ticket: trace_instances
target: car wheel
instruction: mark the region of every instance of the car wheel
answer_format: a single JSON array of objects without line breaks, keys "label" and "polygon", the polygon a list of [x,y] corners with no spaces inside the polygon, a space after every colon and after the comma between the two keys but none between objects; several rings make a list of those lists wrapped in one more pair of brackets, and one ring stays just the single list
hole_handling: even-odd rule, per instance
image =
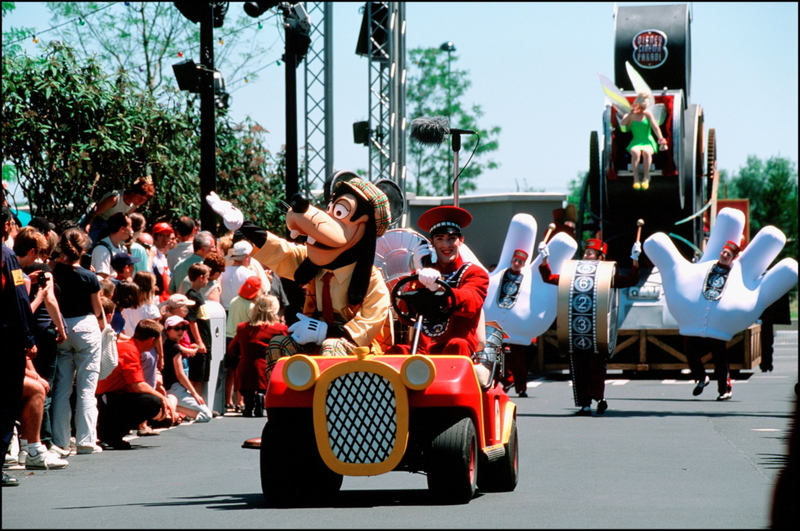
[{"label": "car wheel", "polygon": [[427,479],[429,490],[437,497],[446,502],[453,503],[468,503],[474,495],[477,488],[478,456],[477,438],[475,428],[471,418],[463,418],[452,424],[438,434],[432,441],[429,455],[427,471]]},{"label": "car wheel", "polygon": [[519,473],[518,438],[516,420],[512,420],[511,433],[509,440],[505,445],[505,455],[498,460],[482,464],[479,479],[479,487],[481,491],[490,492],[509,492],[514,490],[518,483]]},{"label": "car wheel", "polygon": [[262,490],[265,500],[269,506],[302,506],[328,504],[340,489],[343,481],[343,476],[332,471],[324,464],[316,446],[310,410],[289,410],[283,411],[271,410],[268,415],[269,420],[263,428],[260,454],[260,470]]}]

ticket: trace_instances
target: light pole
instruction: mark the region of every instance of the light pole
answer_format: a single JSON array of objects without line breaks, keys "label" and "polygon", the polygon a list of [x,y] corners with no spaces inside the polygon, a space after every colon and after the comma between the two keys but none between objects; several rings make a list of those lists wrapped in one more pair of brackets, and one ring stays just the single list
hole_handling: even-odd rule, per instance
[{"label": "light pole", "polygon": [[447,64],[448,68],[447,83],[447,103],[446,114],[449,118],[450,114],[451,83],[451,53],[457,50],[452,41],[447,41],[440,46],[440,50],[448,52],[448,60]]}]

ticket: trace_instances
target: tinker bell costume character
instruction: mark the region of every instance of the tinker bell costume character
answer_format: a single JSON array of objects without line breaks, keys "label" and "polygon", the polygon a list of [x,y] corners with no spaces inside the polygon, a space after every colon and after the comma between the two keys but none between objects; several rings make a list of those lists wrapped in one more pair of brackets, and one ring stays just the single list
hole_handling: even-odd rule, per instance
[{"label": "tinker bell costume character", "polygon": [[[600,73],[600,78],[604,91],[616,109],[624,114],[619,120],[621,132],[626,132],[629,126],[633,137],[626,149],[631,155],[631,167],[633,174],[633,188],[647,190],[649,186],[649,173],[653,154],[658,152],[659,145],[664,150],[668,149],[667,141],[663,136],[659,126],[664,120],[665,111],[663,105],[654,105],[654,99],[650,88],[639,74],[626,61],[626,68],[634,88],[638,94],[631,105],[617,87]],[[641,160],[643,167],[643,179],[639,180],[638,167]]]}]

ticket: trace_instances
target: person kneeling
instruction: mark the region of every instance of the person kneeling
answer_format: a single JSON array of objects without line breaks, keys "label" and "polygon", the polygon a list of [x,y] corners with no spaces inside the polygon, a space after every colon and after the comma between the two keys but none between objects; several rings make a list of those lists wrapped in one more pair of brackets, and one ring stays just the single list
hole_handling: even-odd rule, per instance
[{"label": "person kneeling", "polygon": [[182,353],[182,348],[179,343],[189,325],[188,321],[178,316],[170,316],[165,320],[164,367],[162,372],[163,384],[169,394],[177,399],[177,411],[198,422],[209,422],[214,414],[205,403],[203,398],[188,379],[188,363]]},{"label": "person kneeling", "polygon": [[166,396],[162,395],[146,382],[141,363],[142,353],[150,351],[162,331],[162,327],[156,320],[144,319],[137,324],[133,337],[130,341],[118,343],[118,364],[108,377],[98,383],[97,389],[98,405],[98,437],[106,447],[117,449],[131,449],[131,444],[122,438],[142,422],[148,420],[158,421],[165,418],[170,408]]}]

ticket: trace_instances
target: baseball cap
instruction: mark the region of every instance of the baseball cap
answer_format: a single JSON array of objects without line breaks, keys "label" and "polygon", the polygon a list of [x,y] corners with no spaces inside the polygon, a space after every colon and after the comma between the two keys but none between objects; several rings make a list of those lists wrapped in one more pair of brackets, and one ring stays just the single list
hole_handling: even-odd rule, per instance
[{"label": "baseball cap", "polygon": [[166,300],[166,305],[172,308],[176,308],[182,306],[191,306],[195,305],[195,301],[192,300],[182,294],[173,294]]},{"label": "baseball cap", "polygon": [[140,261],[140,257],[133,257],[126,253],[117,253],[111,257],[110,263],[111,267],[115,270],[122,270],[125,266],[133,264]]},{"label": "baseball cap", "polygon": [[169,317],[165,320],[165,328],[167,329],[172,328],[179,325],[184,323],[188,324],[188,321],[178,316],[174,315]]},{"label": "baseball cap", "polygon": [[232,250],[232,257],[235,259],[241,259],[247,256],[252,252],[253,248],[252,244],[244,240],[234,243]]},{"label": "baseball cap", "polygon": [[153,235],[161,232],[165,232],[174,233],[174,231],[170,224],[166,222],[159,222],[154,225],[153,230]]},{"label": "baseball cap", "polygon": [[246,299],[251,299],[255,297],[259,292],[261,288],[262,284],[261,278],[257,275],[254,275],[247,278],[240,288],[238,294],[242,297]]}]

